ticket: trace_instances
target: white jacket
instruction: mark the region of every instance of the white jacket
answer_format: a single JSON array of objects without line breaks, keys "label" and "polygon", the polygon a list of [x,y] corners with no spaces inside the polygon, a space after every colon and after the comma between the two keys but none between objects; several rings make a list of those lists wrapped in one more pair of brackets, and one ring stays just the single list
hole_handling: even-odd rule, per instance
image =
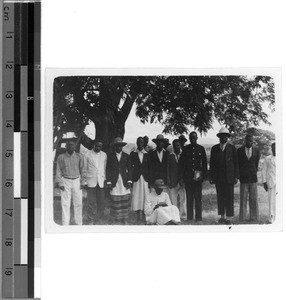
[{"label": "white jacket", "polygon": [[272,155],[265,157],[263,164],[262,171],[262,182],[265,183],[266,181],[268,188],[273,188],[276,184],[276,157]]},{"label": "white jacket", "polygon": [[94,187],[98,184],[102,189],[104,186],[104,182],[106,179],[106,170],[107,156],[105,152],[101,151],[100,150],[98,160],[98,164],[96,167],[95,155],[97,154],[92,150],[86,155],[85,160],[85,169],[84,176],[86,180],[88,187]]}]

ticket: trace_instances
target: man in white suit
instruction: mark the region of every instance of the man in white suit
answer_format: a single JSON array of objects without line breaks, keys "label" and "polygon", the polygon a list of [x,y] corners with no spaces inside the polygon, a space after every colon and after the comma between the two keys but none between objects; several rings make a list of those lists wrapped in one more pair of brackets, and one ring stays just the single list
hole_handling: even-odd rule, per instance
[{"label": "man in white suit", "polygon": [[105,205],[104,206],[105,198],[105,193],[104,186],[106,178],[106,167],[107,157],[106,153],[101,150],[103,145],[101,141],[95,141],[93,149],[86,155],[86,162],[85,164],[86,168],[85,172],[85,177],[87,184],[88,215],[89,224],[93,224],[98,221],[99,218],[103,217]]},{"label": "man in white suit", "polygon": [[272,155],[268,156],[264,159],[264,161],[262,169],[262,180],[264,187],[265,191],[269,192],[268,193],[269,215],[268,223],[273,223],[275,219],[275,213],[276,207],[275,203],[276,193],[276,154],[275,143],[272,143],[271,147],[272,153]]}]

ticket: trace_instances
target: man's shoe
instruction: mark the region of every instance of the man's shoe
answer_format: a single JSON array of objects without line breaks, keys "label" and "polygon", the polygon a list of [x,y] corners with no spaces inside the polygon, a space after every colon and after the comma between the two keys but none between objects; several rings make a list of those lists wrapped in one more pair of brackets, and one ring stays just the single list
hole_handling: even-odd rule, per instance
[{"label": "man's shoe", "polygon": [[218,220],[218,224],[225,224],[226,220],[227,219],[221,218]]},{"label": "man's shoe", "polygon": [[231,225],[232,224],[230,220],[226,219],[225,222],[226,225]]}]

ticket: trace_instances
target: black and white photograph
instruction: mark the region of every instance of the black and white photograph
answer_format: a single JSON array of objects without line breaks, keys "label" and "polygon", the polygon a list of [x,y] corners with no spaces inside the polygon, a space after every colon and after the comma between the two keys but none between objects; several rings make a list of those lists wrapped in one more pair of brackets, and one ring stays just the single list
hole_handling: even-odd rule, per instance
[{"label": "black and white photograph", "polygon": [[170,71],[166,74],[153,75],[156,71],[142,75],[135,70],[111,72],[105,70],[104,75],[82,75],[75,69],[69,75],[53,75],[49,86],[52,97],[52,148],[53,171],[49,178],[52,183],[53,198],[49,197],[52,221],[58,226],[80,230],[97,230],[101,227],[113,230],[111,225],[133,227],[148,230],[160,225],[172,225],[189,230],[208,230],[206,226],[214,226],[212,230],[250,228],[258,224],[260,230],[273,229],[272,225],[280,226],[279,191],[276,187],[276,131],[280,121],[276,111],[277,107],[275,81],[271,71],[260,74],[250,71],[237,70],[235,74],[218,70],[216,76],[202,71],[200,75],[186,75],[177,70]]},{"label": "black and white photograph", "polygon": [[[284,177],[286,164],[283,154],[285,146],[285,50],[285,1],[248,1],[206,0],[152,1],[42,0],[42,112],[41,116],[43,224],[42,228],[41,295],[43,299],[143,299],[211,299],[252,300],[285,299],[285,230]],[[172,171],[166,181],[162,178],[156,182],[162,195],[167,195],[174,210],[171,214],[179,214],[180,222],[171,216],[178,225],[151,225],[142,202],[131,202],[137,184],[138,196],[144,200],[143,182],[149,193],[156,191],[149,175],[150,169],[147,163],[143,169],[133,168],[131,179],[121,174],[122,181],[128,179],[120,196],[112,175],[108,179],[107,164],[110,157],[116,164],[122,148],[121,160],[136,158],[138,166],[142,166],[137,149],[142,147],[142,138],[148,137],[147,155],[157,148],[155,141],[164,140],[163,154],[168,154],[170,165],[178,163],[175,153],[179,148],[178,138],[186,149],[191,147],[190,135],[197,145],[204,148],[207,162],[206,174],[195,169],[194,176],[183,176],[182,171],[192,164],[191,153],[187,153],[187,162],[180,171],[179,191],[174,190],[178,197],[172,199],[171,188],[176,172]],[[245,165],[252,159],[251,178],[248,171],[244,173],[245,183],[239,171],[236,183],[215,187],[222,176],[211,178],[211,155],[221,151],[219,133],[227,135],[227,143],[236,154],[238,168],[248,169],[239,166],[239,157],[243,156]],[[61,179],[57,181],[57,164],[59,156],[67,153],[67,140],[72,141],[71,151],[85,163],[90,160],[90,167],[74,177],[59,172]],[[276,185],[275,202],[269,202],[269,185],[262,180],[263,165],[270,159],[275,161]],[[62,197],[63,177],[78,178],[76,190],[81,197],[69,196],[66,200],[67,213],[63,222]],[[192,221],[187,205],[187,190],[193,181],[201,188],[201,222],[200,218],[199,193],[194,196]],[[228,202],[224,215],[219,214],[218,193],[233,193],[233,201]],[[102,156],[97,154],[98,149],[106,155],[106,167],[99,166],[95,180],[92,158]],[[275,142],[275,158],[270,147]],[[241,202],[240,192],[248,194]],[[167,210],[168,205],[154,210]],[[246,152],[246,143],[253,145]],[[157,223],[167,221],[157,217]],[[123,119],[123,109],[128,112]],[[132,107],[126,110],[128,101]],[[118,122],[121,113],[123,122]],[[88,192],[91,200],[89,207]]]}]

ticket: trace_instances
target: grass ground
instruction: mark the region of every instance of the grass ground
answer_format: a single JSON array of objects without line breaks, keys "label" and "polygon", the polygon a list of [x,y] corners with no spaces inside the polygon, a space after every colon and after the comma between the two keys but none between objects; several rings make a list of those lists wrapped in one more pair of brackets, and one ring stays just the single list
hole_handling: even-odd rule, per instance
[{"label": "grass ground", "polygon": [[[211,185],[207,180],[203,184],[203,188],[202,205],[203,211],[202,215],[203,219],[203,225],[215,225],[218,219],[217,208],[216,194],[215,185]],[[267,219],[268,209],[267,194],[264,190],[262,185],[260,183],[258,186],[259,223],[260,224],[264,224]],[[61,224],[61,212],[60,193],[59,189],[54,189],[54,220],[57,224]],[[250,224],[247,222],[240,222],[238,217],[239,215],[239,183],[235,186],[234,193],[234,216],[232,220],[233,224]],[[111,219],[109,216],[109,201],[110,200],[106,199],[106,207],[104,217],[97,222],[96,225],[104,225],[111,224]],[[84,190],[83,195],[83,224],[87,226],[88,222],[86,217],[87,207],[86,193]],[[128,220],[128,224],[133,225],[137,225],[136,220],[136,215],[134,212],[130,211]],[[71,220],[70,224],[74,226],[73,207],[71,207]],[[182,225],[191,225],[194,224],[190,221],[182,221]]]}]

